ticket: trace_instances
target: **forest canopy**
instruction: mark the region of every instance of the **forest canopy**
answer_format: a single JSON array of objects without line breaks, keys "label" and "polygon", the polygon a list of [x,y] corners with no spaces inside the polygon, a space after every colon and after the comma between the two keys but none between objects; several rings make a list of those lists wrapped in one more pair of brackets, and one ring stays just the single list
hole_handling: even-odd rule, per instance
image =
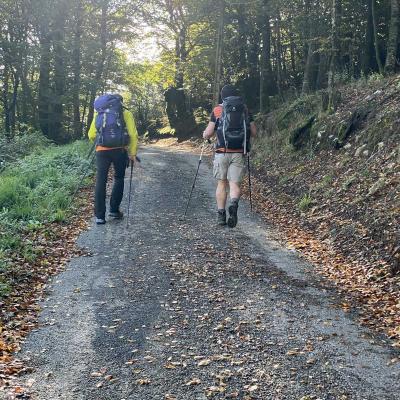
[{"label": "forest canopy", "polygon": [[[219,88],[226,83],[236,83],[253,112],[266,113],[283,102],[319,90],[326,90],[329,98],[329,109],[334,107],[335,86],[375,74],[392,74],[398,69],[399,0],[246,0],[222,1],[196,0],[159,0],[139,1],[117,0],[2,0],[0,7],[0,85],[1,95],[0,112],[1,136],[7,139],[36,130],[56,143],[65,143],[83,136],[93,116],[93,101],[99,93],[114,91],[123,92],[127,106],[133,109],[141,134],[168,124],[178,132],[192,131],[199,117],[206,115],[218,98]],[[173,99],[169,107],[165,108],[165,99]]]}]

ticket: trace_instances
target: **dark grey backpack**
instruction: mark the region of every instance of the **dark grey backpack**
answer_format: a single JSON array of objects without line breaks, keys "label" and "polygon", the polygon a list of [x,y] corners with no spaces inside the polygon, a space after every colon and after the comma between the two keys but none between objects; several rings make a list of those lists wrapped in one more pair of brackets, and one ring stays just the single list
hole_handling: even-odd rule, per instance
[{"label": "dark grey backpack", "polygon": [[248,113],[242,98],[238,96],[232,96],[224,99],[222,105],[223,109],[221,119],[218,128],[218,135],[222,145],[227,149],[232,150],[243,150],[245,154],[248,150],[249,138],[248,131]]}]

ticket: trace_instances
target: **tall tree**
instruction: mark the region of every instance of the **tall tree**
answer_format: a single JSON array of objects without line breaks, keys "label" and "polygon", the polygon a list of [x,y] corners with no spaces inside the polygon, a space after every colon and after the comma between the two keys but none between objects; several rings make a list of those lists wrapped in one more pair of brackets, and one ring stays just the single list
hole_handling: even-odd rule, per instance
[{"label": "tall tree", "polygon": [[279,8],[276,11],[275,35],[276,37],[275,43],[276,65],[276,80],[279,98],[283,99],[282,90],[282,47],[281,24],[281,12]]},{"label": "tall tree", "polygon": [[305,94],[309,93],[312,89],[313,82],[312,84],[313,77],[315,58],[316,47],[315,29],[314,25],[312,8],[310,0],[305,0],[305,9],[307,21],[307,54],[305,66],[304,71],[303,83],[302,88],[302,93]]},{"label": "tall tree", "polygon": [[270,17],[268,8],[270,4],[266,1],[263,2],[260,15],[261,15],[261,23],[260,23],[262,35],[262,50],[260,56],[260,79],[259,102],[259,110],[261,113],[269,110],[269,94],[270,96],[269,90],[271,86],[270,84],[266,85],[268,83],[272,80],[271,51],[271,36]]},{"label": "tall tree", "polygon": [[[150,57],[141,50],[150,33],[159,47],[160,59],[151,61],[151,66],[161,66],[150,70],[159,75],[154,81],[147,76],[145,80],[158,100],[170,85],[176,94],[171,117],[182,121],[176,129],[183,135],[194,124],[192,108],[202,107],[208,110],[216,99],[221,85],[226,82],[237,83],[251,109],[267,111],[287,97],[328,87],[331,107],[333,90],[339,83],[378,71],[396,72],[399,43],[399,0],[267,0],[227,2],[204,0],[55,0],[2,0],[0,11],[0,102],[0,123],[8,137],[28,125],[41,128],[44,134],[53,140],[59,142],[81,137],[83,126],[93,119],[93,99],[103,91],[122,90],[126,87],[140,87],[143,91],[144,86],[127,84],[131,61],[144,65],[142,59]],[[138,108],[143,127],[151,126],[150,118],[160,120],[159,109],[152,114],[148,97],[142,93],[140,99],[131,100]]]},{"label": "tall tree", "polygon": [[43,15],[39,20],[39,32],[40,54],[39,84],[38,92],[39,92],[38,104],[39,116],[39,126],[44,135],[53,139],[50,130],[50,102],[51,98],[50,93],[50,83],[51,61],[51,43],[49,26],[46,20],[46,15]]},{"label": "tall tree", "polygon": [[78,138],[82,136],[82,130],[80,104],[81,82],[81,59],[83,23],[83,12],[84,12],[82,0],[75,0],[74,3],[74,40],[72,57],[73,59],[73,107],[73,134],[74,138]]},{"label": "tall tree", "polygon": [[99,0],[100,4],[100,16],[98,36],[99,38],[99,44],[97,52],[97,61],[94,76],[91,85],[90,89],[89,106],[87,130],[88,130],[93,119],[94,113],[94,103],[101,81],[103,77],[103,73],[106,60],[107,52],[107,44],[109,39],[108,26],[108,19],[107,19],[109,8],[109,4],[108,0]]},{"label": "tall tree", "polygon": [[377,68],[375,53],[374,37],[373,8],[373,4],[374,0],[366,0],[366,14],[365,37],[365,42],[363,48],[363,71],[366,76]]},{"label": "tall tree", "polygon": [[[243,3],[239,3],[236,7],[237,16],[238,38],[238,44],[239,64],[238,66],[240,70],[240,74],[242,78],[248,77],[248,68],[247,63],[248,59],[246,54],[248,38],[247,30],[246,17],[246,8]],[[221,16],[221,11],[219,13]]]},{"label": "tall tree", "polygon": [[64,99],[66,80],[65,59],[66,61],[65,38],[65,32],[67,20],[67,4],[64,0],[60,0],[55,3],[55,10],[54,23],[51,31],[54,57],[54,89],[51,98],[52,110],[51,124],[52,136],[59,144],[65,140],[64,133]]},{"label": "tall tree", "polygon": [[379,73],[383,74],[384,70],[383,65],[381,58],[380,51],[378,35],[378,19],[376,9],[376,0],[372,0],[371,5],[372,5],[371,10],[372,14],[373,28],[374,41],[375,55],[379,71]]},{"label": "tall tree", "polygon": [[397,65],[397,53],[399,41],[399,20],[400,16],[399,9],[400,9],[399,0],[391,0],[391,16],[390,23],[389,36],[387,48],[387,55],[385,67],[385,71],[388,73],[392,73],[395,72]]},{"label": "tall tree", "polygon": [[328,110],[332,113],[334,106],[333,102],[334,94],[334,81],[336,69],[337,59],[337,54],[339,50],[338,29],[338,25],[339,13],[341,9],[341,0],[332,0],[331,23],[331,45],[329,66],[328,77],[328,92],[329,96],[328,105]]},{"label": "tall tree", "polygon": [[223,52],[224,23],[225,13],[225,0],[220,0],[219,3],[218,13],[219,17],[218,22],[216,44],[215,69],[214,87],[213,98],[213,104],[218,104],[219,100],[219,95],[221,87],[222,58]]}]

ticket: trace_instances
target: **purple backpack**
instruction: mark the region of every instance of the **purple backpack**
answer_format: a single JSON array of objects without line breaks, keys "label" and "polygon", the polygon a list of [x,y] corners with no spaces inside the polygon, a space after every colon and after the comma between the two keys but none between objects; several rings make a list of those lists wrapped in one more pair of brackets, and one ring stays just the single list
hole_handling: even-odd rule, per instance
[{"label": "purple backpack", "polygon": [[95,124],[97,132],[96,140],[96,144],[101,146],[113,148],[118,147],[123,147],[129,144],[129,136],[127,132],[123,114],[122,98],[120,95],[106,94],[97,98],[94,103],[94,107],[97,113]]}]

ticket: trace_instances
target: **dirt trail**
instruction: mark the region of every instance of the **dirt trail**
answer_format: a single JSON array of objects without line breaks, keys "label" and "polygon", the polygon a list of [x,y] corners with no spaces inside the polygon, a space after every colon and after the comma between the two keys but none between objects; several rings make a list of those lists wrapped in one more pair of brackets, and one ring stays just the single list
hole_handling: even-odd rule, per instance
[{"label": "dirt trail", "polygon": [[400,365],[392,360],[399,356],[385,342],[357,324],[354,316],[341,310],[337,294],[315,275],[311,266],[301,261],[295,252],[283,248],[271,239],[268,228],[257,216],[250,216],[247,205],[241,204],[239,226],[235,229],[215,229],[212,175],[206,163],[202,167],[187,220],[181,218],[197,162],[197,156],[147,147],[142,153],[143,169],[136,174],[132,221],[128,229],[123,221],[110,222],[103,227],[94,227],[80,237],[80,244],[90,250],[92,256],[73,259],[65,272],[53,280],[51,293],[42,306],[41,328],[30,334],[21,355],[35,371],[23,377],[23,383],[31,386],[33,398],[43,400],[66,399],[154,400],[173,399],[187,400],[214,399],[400,399]]}]

